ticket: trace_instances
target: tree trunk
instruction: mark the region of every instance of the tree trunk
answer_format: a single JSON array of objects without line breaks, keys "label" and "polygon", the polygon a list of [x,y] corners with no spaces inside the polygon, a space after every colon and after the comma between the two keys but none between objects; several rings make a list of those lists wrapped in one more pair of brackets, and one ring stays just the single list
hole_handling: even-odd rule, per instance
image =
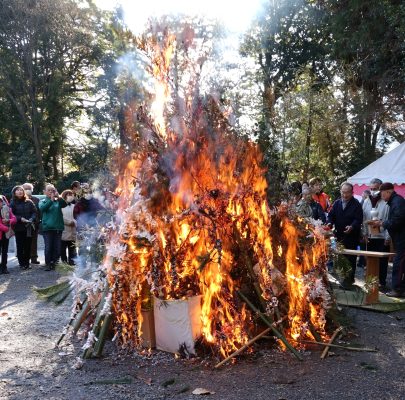
[{"label": "tree trunk", "polygon": [[308,181],[310,166],[310,150],[312,137],[313,125],[313,94],[312,83],[311,86],[309,96],[308,122],[307,127],[306,137],[305,150],[305,161],[303,173],[303,180],[304,182]]},{"label": "tree trunk", "polygon": [[42,152],[42,148],[40,136],[39,129],[35,122],[33,122],[31,132],[32,130],[32,138],[34,145],[36,164],[37,177],[39,185],[37,186],[42,187],[45,183],[45,175],[43,163]]}]

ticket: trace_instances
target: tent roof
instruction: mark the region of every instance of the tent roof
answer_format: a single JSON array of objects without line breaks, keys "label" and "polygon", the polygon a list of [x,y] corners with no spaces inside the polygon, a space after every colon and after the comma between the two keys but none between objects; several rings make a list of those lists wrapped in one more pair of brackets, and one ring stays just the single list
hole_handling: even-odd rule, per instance
[{"label": "tent roof", "polygon": [[390,182],[398,185],[405,184],[405,142],[404,142],[381,157],[348,179],[349,183],[360,185],[365,184],[367,185],[374,178],[378,178],[385,182]]}]

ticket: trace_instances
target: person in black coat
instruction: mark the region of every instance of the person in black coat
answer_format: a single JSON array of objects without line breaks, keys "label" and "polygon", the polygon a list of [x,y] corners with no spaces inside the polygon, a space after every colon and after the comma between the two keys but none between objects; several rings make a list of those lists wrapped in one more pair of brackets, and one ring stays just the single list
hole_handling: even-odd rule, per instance
[{"label": "person in black coat", "polygon": [[[338,241],[342,243],[345,248],[350,249],[356,249],[360,242],[361,231],[361,227],[363,220],[363,214],[362,207],[359,201],[353,197],[353,187],[349,182],[344,182],[341,186],[340,190],[341,198],[335,201],[328,215],[327,221],[330,226],[334,225],[335,229],[335,234]],[[356,256],[346,256],[351,266],[351,271],[349,277],[346,277],[342,285],[345,287],[349,287],[354,281],[356,265]]]},{"label": "person in black coat", "polygon": [[37,211],[34,204],[26,195],[22,186],[15,186],[12,190],[12,199],[10,204],[12,211],[16,218],[17,222],[14,227],[17,251],[17,256],[21,269],[30,269],[30,262],[32,237],[35,226]]},{"label": "person in black coat", "polygon": [[33,196],[33,192],[34,188],[32,184],[27,182],[22,185],[25,191],[26,196],[31,200],[32,200],[36,208],[37,212],[35,224],[35,229],[32,236],[31,251],[31,264],[40,264],[38,257],[38,249],[37,251],[38,243],[38,237],[40,220],[39,199]]},{"label": "person in black coat", "polygon": [[381,198],[388,203],[389,209],[388,219],[384,221],[369,221],[370,225],[387,229],[392,241],[396,253],[393,261],[392,284],[392,291],[386,294],[389,296],[400,297],[405,293],[405,199],[394,191],[394,187],[392,183],[386,182],[380,185]]}]

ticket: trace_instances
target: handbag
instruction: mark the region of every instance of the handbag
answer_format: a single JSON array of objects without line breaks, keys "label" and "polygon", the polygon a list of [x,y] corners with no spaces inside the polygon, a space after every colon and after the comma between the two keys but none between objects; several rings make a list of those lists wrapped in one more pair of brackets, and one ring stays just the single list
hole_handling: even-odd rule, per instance
[{"label": "handbag", "polygon": [[[9,220],[10,218],[10,213],[9,208],[7,205],[3,205],[2,209],[1,210],[1,218],[4,219]],[[6,224],[9,228],[7,232],[5,232],[5,236],[8,240],[9,239],[16,234],[15,233],[10,224],[11,223],[8,223]]]},{"label": "handbag", "polygon": [[5,233],[5,237],[8,239],[9,239],[15,235],[15,233],[13,229],[10,227],[12,226],[10,226],[8,231]]}]

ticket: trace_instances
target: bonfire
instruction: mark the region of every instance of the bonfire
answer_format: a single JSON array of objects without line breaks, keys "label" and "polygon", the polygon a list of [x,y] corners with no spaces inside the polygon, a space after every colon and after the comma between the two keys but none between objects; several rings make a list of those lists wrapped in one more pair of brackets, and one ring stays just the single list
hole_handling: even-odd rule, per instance
[{"label": "bonfire", "polygon": [[[197,315],[192,323],[193,337],[200,347],[220,358],[225,359],[270,331],[283,349],[290,349],[299,359],[304,340],[320,340],[325,336],[326,314],[332,303],[328,287],[326,263],[327,257],[326,243],[318,225],[296,216],[288,208],[269,206],[266,194],[268,188],[261,153],[255,143],[236,133],[229,122],[229,111],[212,95],[201,96],[196,88],[173,91],[171,67],[178,39],[166,31],[158,40],[156,34],[138,39],[138,46],[148,58],[150,70],[155,82],[154,99],[150,107],[145,104],[130,119],[137,118],[143,128],[137,135],[137,149],[121,174],[116,192],[119,196],[116,216],[103,231],[106,242],[106,256],[91,280],[75,275],[68,283],[75,293],[71,320],[64,333],[71,331],[77,333],[81,325],[85,335],[84,355],[100,355],[106,335],[112,328],[114,339],[123,347],[137,349],[150,344],[150,337],[145,341],[145,330],[154,329],[147,325],[145,311],[160,313],[173,302],[194,302]],[[195,354],[199,350],[186,343],[179,343],[178,354]],[[164,326],[155,323],[155,331],[147,334],[162,337],[170,335]],[[83,328],[86,319],[91,321]]]}]

